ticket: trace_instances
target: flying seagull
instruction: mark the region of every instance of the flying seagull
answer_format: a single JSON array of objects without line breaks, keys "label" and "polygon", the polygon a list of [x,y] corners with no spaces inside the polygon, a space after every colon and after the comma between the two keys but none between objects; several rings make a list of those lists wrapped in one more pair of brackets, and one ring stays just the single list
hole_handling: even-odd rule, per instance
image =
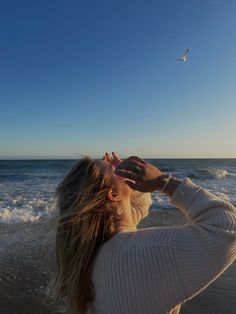
[{"label": "flying seagull", "polygon": [[189,49],[187,48],[184,53],[181,57],[177,59],[177,61],[181,61],[186,62],[187,60],[188,55],[189,51]]}]

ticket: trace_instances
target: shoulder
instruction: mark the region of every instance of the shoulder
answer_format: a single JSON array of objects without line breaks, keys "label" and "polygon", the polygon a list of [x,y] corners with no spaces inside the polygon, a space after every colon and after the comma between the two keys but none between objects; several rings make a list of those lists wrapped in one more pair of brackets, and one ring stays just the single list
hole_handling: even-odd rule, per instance
[{"label": "shoulder", "polygon": [[176,226],[172,226],[174,227],[152,227],[140,229],[136,230],[138,231],[124,232],[120,232],[118,233],[113,237],[117,240],[130,247],[149,247],[164,246],[168,246],[172,244],[175,236],[176,230]]}]

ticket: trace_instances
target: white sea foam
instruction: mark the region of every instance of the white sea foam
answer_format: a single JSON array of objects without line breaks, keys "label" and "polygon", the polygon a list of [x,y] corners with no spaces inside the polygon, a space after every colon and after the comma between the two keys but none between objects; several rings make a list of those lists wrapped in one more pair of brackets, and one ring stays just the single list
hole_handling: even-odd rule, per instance
[{"label": "white sea foam", "polygon": [[[0,164],[0,223],[31,222],[37,221],[42,218],[50,218],[55,212],[55,202],[54,195],[56,185],[70,168],[74,162],[70,161],[37,161],[11,162],[5,161]],[[236,193],[235,189],[236,183],[236,161],[221,160],[217,161],[211,160],[150,160],[150,162],[166,172],[172,174],[180,179],[188,176],[195,183],[211,191],[223,199],[232,202],[235,206],[236,202]],[[153,203],[151,208],[155,209],[172,209],[169,198],[165,195],[157,191],[152,194]]]},{"label": "white sea foam", "polygon": [[43,218],[51,217],[55,212],[55,201],[53,198],[45,199],[39,199],[33,198],[30,200],[18,197],[19,198],[11,200],[10,198],[3,208],[1,205],[0,214],[0,222],[9,223],[15,223],[31,221],[31,222],[36,221]]},{"label": "white sea foam", "polygon": [[198,179],[221,179],[231,175],[227,170],[223,169],[198,169],[194,170],[189,170],[176,173],[174,174],[178,174],[181,177],[186,177]]}]

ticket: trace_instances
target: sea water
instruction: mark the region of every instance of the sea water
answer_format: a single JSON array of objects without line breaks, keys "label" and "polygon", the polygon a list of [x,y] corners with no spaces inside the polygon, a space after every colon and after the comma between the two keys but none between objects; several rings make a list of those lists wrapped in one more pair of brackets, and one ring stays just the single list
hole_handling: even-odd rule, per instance
[{"label": "sea water", "polygon": [[[50,217],[55,213],[55,189],[57,185],[76,162],[78,160],[0,160],[0,223],[11,223],[18,222],[36,221],[43,217],[45,218]],[[223,199],[231,202],[236,206],[236,159],[146,159],[151,163],[166,173],[171,174],[180,179],[188,177],[195,183],[209,190]],[[156,190],[152,195],[153,202],[152,209],[171,209],[169,198]]]},{"label": "sea water", "polygon": [[[37,314],[43,313],[47,314],[56,313],[43,299],[48,292],[48,283],[55,269],[55,265],[53,229],[49,222],[56,212],[55,199],[55,187],[78,160],[0,160],[0,276],[0,306],[3,314],[21,314],[33,312]],[[236,159],[146,159],[162,171],[175,176],[180,179],[188,177],[195,183],[205,188],[224,199],[236,205]],[[235,278],[236,274],[236,264],[234,263],[222,276],[201,293],[183,305],[180,313],[187,314],[224,314],[236,314],[236,302],[235,298],[236,284]],[[157,191],[152,194],[153,203],[152,210],[167,209],[172,210],[168,197]]]}]

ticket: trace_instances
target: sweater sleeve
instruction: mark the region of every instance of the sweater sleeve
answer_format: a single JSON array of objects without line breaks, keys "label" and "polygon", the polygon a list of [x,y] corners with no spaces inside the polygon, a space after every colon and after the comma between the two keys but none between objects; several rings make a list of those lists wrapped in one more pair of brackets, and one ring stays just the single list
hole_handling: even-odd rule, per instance
[{"label": "sweater sleeve", "polygon": [[134,190],[131,195],[131,200],[130,198],[131,206],[133,207],[137,210],[141,212],[146,213],[145,215],[147,215],[149,213],[147,212],[152,203],[151,193],[144,193],[137,191]]},{"label": "sweater sleeve", "polygon": [[207,190],[193,183],[189,178],[185,178],[177,188],[174,193],[170,201],[170,203],[182,211],[189,223],[183,226],[176,226],[175,233],[171,244],[178,273],[178,277],[184,290],[182,296],[183,300],[177,301],[184,302],[190,299],[203,290],[226,270],[236,258],[236,208],[229,202],[221,199]]}]

